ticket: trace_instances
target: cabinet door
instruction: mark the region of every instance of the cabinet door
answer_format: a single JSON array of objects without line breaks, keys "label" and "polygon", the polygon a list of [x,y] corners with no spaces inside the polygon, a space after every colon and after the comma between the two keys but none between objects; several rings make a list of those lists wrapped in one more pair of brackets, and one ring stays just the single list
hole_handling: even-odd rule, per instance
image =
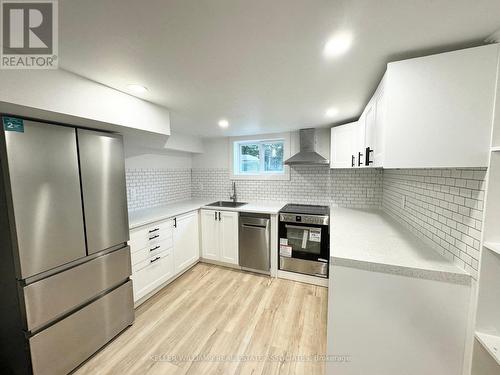
[{"label": "cabinet door", "polygon": [[221,211],[220,232],[220,261],[227,263],[238,264],[238,245],[239,247],[238,238],[238,220],[239,216],[237,212]]},{"label": "cabinet door", "polygon": [[215,260],[219,260],[219,230],[218,211],[210,210],[201,210],[201,227],[202,239],[201,243],[202,249],[202,257],[208,259]]},{"label": "cabinet door", "polygon": [[[363,155],[363,165],[366,167],[373,166],[373,163],[366,163],[367,157],[367,148],[370,148],[370,151],[376,149],[376,104],[375,97],[366,109],[365,128],[365,143],[361,151]],[[369,160],[373,162],[374,151],[372,151],[369,156]]]},{"label": "cabinet door", "polygon": [[495,93],[498,56],[498,45],[494,44],[402,61],[388,64],[385,83],[386,103],[386,144],[384,168],[441,168],[486,167],[488,162]]},{"label": "cabinet door", "polygon": [[174,218],[174,227],[173,231],[174,235],[174,259],[175,273],[178,273],[194,262],[199,258],[199,246],[198,223],[198,214],[196,211]]},{"label": "cabinet door", "polygon": [[365,158],[364,158],[366,143],[366,124],[367,118],[368,106],[367,106],[358,120],[358,124],[355,136],[356,139],[354,152],[355,158],[355,167],[363,167],[365,163]]},{"label": "cabinet door", "polygon": [[385,94],[383,86],[384,79],[383,79],[376,94],[375,105],[375,119],[374,142],[373,149],[374,150],[371,156],[371,160],[373,160],[372,167],[383,167],[385,155],[385,113],[386,109],[385,102]]},{"label": "cabinet door", "polygon": [[331,153],[330,168],[351,168],[356,166],[357,150],[357,139],[358,125],[357,121],[352,123],[331,128]]}]

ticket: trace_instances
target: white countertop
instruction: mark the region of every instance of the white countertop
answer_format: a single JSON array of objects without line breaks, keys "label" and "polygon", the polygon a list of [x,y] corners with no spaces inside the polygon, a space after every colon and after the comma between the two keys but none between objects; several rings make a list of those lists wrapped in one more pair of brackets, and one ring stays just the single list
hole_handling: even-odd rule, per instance
[{"label": "white countertop", "polygon": [[277,214],[286,203],[273,201],[268,202],[264,201],[250,202],[242,206],[236,208],[224,207],[210,207],[205,205],[215,202],[215,199],[189,199],[165,205],[137,210],[129,212],[129,228],[132,229],[183,214],[184,213],[202,208],[211,209],[221,211],[223,210],[241,212],[249,212],[271,214]]},{"label": "white countertop", "polygon": [[177,216],[190,211],[196,210],[205,205],[212,202],[208,200],[191,199],[177,202],[165,205],[153,207],[132,211],[128,213],[129,217],[129,228],[132,229],[172,217]]},{"label": "white countertop", "polygon": [[366,209],[331,208],[330,249],[333,264],[350,266],[367,269],[367,264],[372,265],[371,270],[403,274],[410,276],[427,278],[433,272],[433,278],[448,279],[457,279],[462,282],[470,277],[466,272],[441,255],[382,210]]}]

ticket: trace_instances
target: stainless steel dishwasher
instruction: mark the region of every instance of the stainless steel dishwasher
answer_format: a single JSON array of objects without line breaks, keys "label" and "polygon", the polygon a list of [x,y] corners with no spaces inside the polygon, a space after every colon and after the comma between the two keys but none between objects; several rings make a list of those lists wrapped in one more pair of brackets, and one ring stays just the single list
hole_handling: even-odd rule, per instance
[{"label": "stainless steel dishwasher", "polygon": [[244,269],[260,273],[270,274],[270,215],[247,213],[240,213],[239,220],[239,265]]}]

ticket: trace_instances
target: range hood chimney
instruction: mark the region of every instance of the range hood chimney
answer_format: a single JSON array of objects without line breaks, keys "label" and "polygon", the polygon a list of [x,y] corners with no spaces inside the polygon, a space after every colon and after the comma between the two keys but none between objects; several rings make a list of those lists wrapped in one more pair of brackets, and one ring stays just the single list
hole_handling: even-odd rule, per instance
[{"label": "range hood chimney", "polygon": [[296,154],[291,157],[284,162],[287,165],[325,165],[329,164],[329,160],[317,153],[315,149],[316,143],[315,128],[311,128],[307,129],[300,129],[300,151]]}]

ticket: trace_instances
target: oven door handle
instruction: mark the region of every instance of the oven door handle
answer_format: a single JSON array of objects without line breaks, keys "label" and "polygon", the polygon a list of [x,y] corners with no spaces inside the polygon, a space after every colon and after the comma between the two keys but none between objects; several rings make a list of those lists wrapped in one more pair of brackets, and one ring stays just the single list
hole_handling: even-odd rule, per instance
[{"label": "oven door handle", "polygon": [[285,224],[285,228],[301,229],[310,231],[311,230],[320,231],[321,233],[322,228],[314,227],[313,226],[309,227],[304,226],[300,226]]}]

